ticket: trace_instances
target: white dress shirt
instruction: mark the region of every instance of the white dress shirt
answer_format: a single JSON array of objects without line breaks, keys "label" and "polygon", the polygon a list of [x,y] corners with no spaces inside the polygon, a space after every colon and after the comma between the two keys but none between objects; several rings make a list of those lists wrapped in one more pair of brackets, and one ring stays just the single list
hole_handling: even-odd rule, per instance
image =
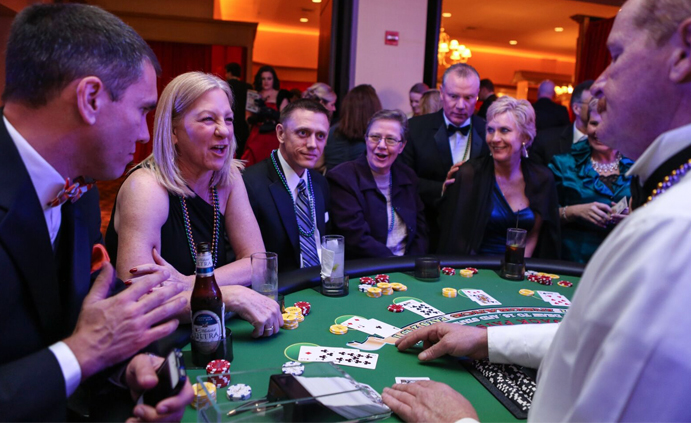
[{"label": "white dress shirt", "polygon": [[[3,114],[3,120],[8,132],[16,147],[29,175],[43,210],[50,237],[51,245],[54,243],[60,228],[61,220],[61,214],[60,207],[48,207],[48,203],[57,195],[64,186],[65,180],[26,140],[11,124]],[[65,381],[66,392],[68,397],[74,392],[81,382],[81,369],[76,357],[66,343],[60,341],[48,347],[56,358],[61,368]]]},{"label": "white dress shirt", "polygon": [[401,256],[405,254],[408,233],[405,223],[395,210],[393,212],[393,217],[392,216],[391,191],[390,183],[391,173],[384,176],[379,175],[372,172],[376,184],[379,190],[386,199],[387,222],[391,222],[391,218],[395,219],[392,230],[388,232],[386,245],[394,256]]},{"label": "white dress shirt", "polygon": [[[308,170],[304,171],[301,177],[294,171],[283,157],[280,150],[276,150],[279,161],[284,173],[285,179],[292,194],[293,202],[295,202],[297,198],[298,190],[297,188],[300,180],[304,180],[307,188],[306,190],[309,198],[312,198],[312,190],[310,190],[310,186],[308,178]],[[317,253],[321,262],[320,232],[319,232],[317,222],[313,222],[315,227],[314,236],[316,244]],[[302,268],[302,253],[300,253],[300,262]],[[315,207],[315,215],[312,217],[316,219],[316,204]],[[328,221],[328,217],[325,216],[325,221]],[[312,202],[314,205],[314,198]]]},{"label": "white dress shirt", "polygon": [[572,143],[574,144],[584,139],[587,139],[587,135],[582,132],[577,128],[575,122],[573,125],[573,136]]},{"label": "white dress shirt", "polygon": [[[449,143],[451,150],[453,163],[455,164],[459,162],[468,160],[470,156],[470,146],[467,145],[471,140],[471,132],[464,136],[460,131],[457,131],[449,137]],[[442,113],[445,123],[445,128],[452,124],[448,119],[445,114]],[[460,127],[466,126],[471,124],[471,120],[469,117]]]}]

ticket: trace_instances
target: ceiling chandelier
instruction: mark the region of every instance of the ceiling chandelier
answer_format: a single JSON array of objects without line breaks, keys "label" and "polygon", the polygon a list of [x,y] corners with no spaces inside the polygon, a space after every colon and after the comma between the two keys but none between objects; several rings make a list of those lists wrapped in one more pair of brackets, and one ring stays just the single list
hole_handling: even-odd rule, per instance
[{"label": "ceiling chandelier", "polygon": [[458,40],[449,38],[451,37],[445,32],[444,28],[441,27],[439,36],[438,53],[438,63],[442,66],[447,67],[459,63],[466,63],[472,55],[471,51],[465,45],[459,44]]}]

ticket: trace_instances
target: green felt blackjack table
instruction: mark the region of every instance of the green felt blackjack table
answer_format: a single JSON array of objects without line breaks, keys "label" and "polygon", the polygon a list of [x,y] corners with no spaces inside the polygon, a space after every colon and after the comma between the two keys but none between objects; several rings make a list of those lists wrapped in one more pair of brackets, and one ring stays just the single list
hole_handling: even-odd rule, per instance
[{"label": "green felt blackjack table", "polygon": [[[225,326],[232,331],[233,353],[231,372],[251,371],[255,369],[278,368],[287,361],[297,360],[300,346],[305,345],[347,348],[367,342],[360,350],[379,354],[375,370],[341,366],[344,370],[359,382],[368,384],[378,392],[395,383],[395,377],[428,377],[432,380],[447,383],[466,397],[475,406],[481,421],[513,421],[517,418],[462,365],[459,359],[447,357],[424,363],[417,359],[419,347],[400,353],[392,343],[403,334],[418,327],[441,321],[487,327],[492,325],[553,323],[561,321],[568,307],[552,306],[537,295],[527,296],[519,294],[519,290],[526,289],[558,292],[571,299],[576,289],[583,267],[573,263],[531,259],[526,259],[526,269],[559,275],[559,280],[572,281],[573,287],[563,287],[556,284],[545,286],[525,280],[520,282],[504,280],[498,276],[499,258],[487,257],[438,257],[442,267],[453,267],[457,273],[452,276],[441,274],[438,282],[424,282],[413,278],[414,258],[400,257],[383,260],[361,260],[346,262],[346,273],[350,278],[349,295],[342,297],[325,297],[318,291],[319,277],[317,269],[304,269],[279,275],[280,292],[284,295],[285,307],[291,306],[298,301],[308,301],[312,310],[296,330],[282,330],[275,336],[257,339],[251,337],[253,328],[249,323],[239,319],[228,319]],[[335,323],[340,323],[353,316],[373,318],[401,328],[400,332],[387,340],[351,329],[344,335],[333,335],[328,328]],[[372,299],[357,289],[359,277],[388,274],[391,282],[400,282],[407,286],[408,290]],[[413,298],[425,302],[445,313],[435,317],[424,317],[407,310],[400,313],[388,312],[387,305]],[[457,289],[482,289],[502,305],[482,306],[462,295],[452,298],[443,297],[441,289],[449,287]],[[252,382],[253,399],[265,396],[269,379],[263,376],[255,380],[248,376],[238,376],[229,383]],[[186,345],[187,372],[193,384],[198,377],[206,374],[204,370],[192,368]],[[458,270],[466,267],[478,268],[478,273],[471,278],[461,277]],[[182,421],[197,421],[198,411],[189,406]],[[225,388],[219,388],[217,394],[218,403],[227,402]]]}]

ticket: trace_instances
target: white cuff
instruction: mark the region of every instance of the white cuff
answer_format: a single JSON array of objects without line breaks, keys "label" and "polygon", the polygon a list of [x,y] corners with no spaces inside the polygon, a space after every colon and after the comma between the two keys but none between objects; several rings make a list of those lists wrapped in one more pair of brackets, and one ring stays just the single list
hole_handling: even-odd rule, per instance
[{"label": "white cuff", "polygon": [[50,346],[49,348],[56,358],[59,364],[65,380],[66,396],[68,397],[72,395],[81,382],[81,369],[78,361],[76,357],[69,347],[64,342],[60,341]]},{"label": "white cuff", "polygon": [[505,326],[491,326],[487,329],[489,360],[494,363],[505,364],[516,364],[537,369],[549,348],[559,326],[558,322],[544,324],[529,324]]},{"label": "white cuff", "polygon": [[463,418],[456,421],[455,423],[479,423],[478,421],[472,418],[468,417],[464,418]]}]

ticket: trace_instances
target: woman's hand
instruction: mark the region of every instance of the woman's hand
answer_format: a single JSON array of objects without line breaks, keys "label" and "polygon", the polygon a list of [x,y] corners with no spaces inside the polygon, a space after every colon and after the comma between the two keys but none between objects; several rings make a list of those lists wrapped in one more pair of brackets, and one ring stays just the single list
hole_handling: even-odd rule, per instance
[{"label": "woman's hand", "polygon": [[277,302],[254,291],[251,288],[235,285],[220,286],[223,296],[224,302],[228,310],[236,312],[239,316],[253,325],[255,329],[252,334],[253,337],[267,337],[278,333],[283,321],[280,307]]},{"label": "woman's hand", "polygon": [[[630,209],[628,207],[625,209],[620,213],[614,213],[612,214],[609,222],[607,222],[611,225],[615,225],[617,224],[627,216],[629,215],[629,211]],[[616,204],[617,203],[613,202],[612,201],[611,205],[613,208]]]},{"label": "woman's hand", "polygon": [[572,205],[568,206],[567,211],[567,221],[571,221],[573,216],[593,224],[600,227],[605,228],[612,217],[611,212],[611,207],[605,204],[597,202],[593,202],[591,203]]}]

